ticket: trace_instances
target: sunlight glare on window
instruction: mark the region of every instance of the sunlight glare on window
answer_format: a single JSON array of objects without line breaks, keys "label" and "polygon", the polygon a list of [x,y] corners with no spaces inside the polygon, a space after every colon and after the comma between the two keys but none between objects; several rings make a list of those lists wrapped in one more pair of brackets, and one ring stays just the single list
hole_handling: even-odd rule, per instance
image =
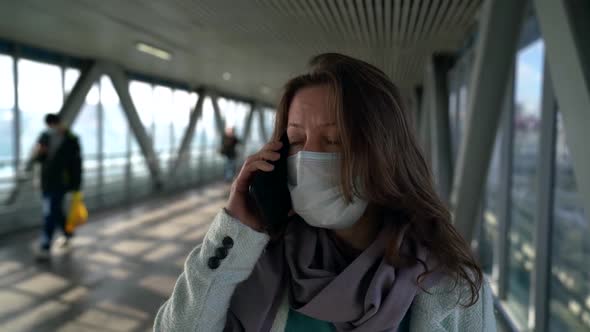
[{"label": "sunlight glare on window", "polygon": [[9,109],[13,108],[15,103],[14,94],[14,84],[13,65],[13,61],[12,57],[5,55],[0,54],[0,109]]},{"label": "sunlight glare on window", "polygon": [[101,76],[101,82],[100,99],[102,104],[107,107],[112,106],[117,106],[119,103],[119,97],[115,89],[111,80],[108,76]]},{"label": "sunlight glare on window", "polygon": [[147,127],[151,126],[153,122],[153,90],[151,85],[147,83],[139,81],[131,81],[129,86],[130,94],[139,116],[144,126]]},{"label": "sunlight glare on window", "polygon": [[64,79],[64,91],[66,95],[70,93],[80,76],[80,72],[78,69],[72,68],[68,68],[65,70]]}]

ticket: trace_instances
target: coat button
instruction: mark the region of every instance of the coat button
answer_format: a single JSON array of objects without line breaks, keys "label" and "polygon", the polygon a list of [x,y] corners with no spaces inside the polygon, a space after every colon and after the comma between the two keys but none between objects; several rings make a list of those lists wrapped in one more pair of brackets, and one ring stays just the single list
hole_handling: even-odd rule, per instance
[{"label": "coat button", "polygon": [[222,243],[225,248],[229,249],[233,247],[234,242],[232,238],[228,236],[227,236],[223,238]]},{"label": "coat button", "polygon": [[227,257],[228,253],[228,249],[227,249],[224,247],[218,247],[215,252],[215,256],[220,259],[223,259]]},{"label": "coat button", "polygon": [[218,268],[220,265],[220,259],[216,257],[210,257],[208,261],[208,267],[213,270]]}]

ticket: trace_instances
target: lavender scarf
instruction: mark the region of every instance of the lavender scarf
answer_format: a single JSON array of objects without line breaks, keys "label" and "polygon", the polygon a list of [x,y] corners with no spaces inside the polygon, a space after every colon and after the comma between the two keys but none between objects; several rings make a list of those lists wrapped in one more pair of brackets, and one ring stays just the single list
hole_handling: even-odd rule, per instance
[{"label": "lavender scarf", "polygon": [[[311,227],[298,217],[290,221],[282,241],[270,244],[262,255],[249,278],[238,285],[232,298],[224,331],[268,332],[278,311],[284,290],[288,290],[290,308],[313,318],[333,323],[337,331],[363,332],[396,331],[404,316],[409,309],[415,296],[420,290],[416,283],[416,277],[425,270],[421,263],[409,268],[397,269],[387,263],[384,257],[384,253],[388,245],[388,232],[383,230],[369,247],[353,259],[347,259],[346,255],[327,230]],[[439,279],[432,274],[424,283],[424,287],[431,287]],[[418,256],[432,268],[424,250],[418,250]]]}]

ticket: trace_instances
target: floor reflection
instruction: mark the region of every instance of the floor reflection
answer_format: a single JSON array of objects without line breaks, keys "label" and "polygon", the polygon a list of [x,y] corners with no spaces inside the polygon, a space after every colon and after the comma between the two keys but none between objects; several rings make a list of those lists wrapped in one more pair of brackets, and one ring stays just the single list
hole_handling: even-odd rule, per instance
[{"label": "floor reflection", "polygon": [[32,255],[31,244],[38,233],[22,234],[2,240],[0,251],[0,326],[3,331],[150,331],[156,311],[170,294],[176,279],[181,272],[184,260],[192,248],[201,242],[209,224],[224,203],[228,188],[224,185],[215,185],[165,202],[155,201],[123,211],[93,217],[88,224],[79,230],[70,250],[55,249],[51,262],[41,264],[35,262]]}]

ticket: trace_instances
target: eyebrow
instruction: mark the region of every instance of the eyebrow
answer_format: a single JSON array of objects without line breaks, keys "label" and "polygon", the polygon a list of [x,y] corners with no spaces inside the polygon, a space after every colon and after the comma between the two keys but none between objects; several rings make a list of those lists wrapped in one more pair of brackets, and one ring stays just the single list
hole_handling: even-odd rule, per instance
[{"label": "eyebrow", "polygon": [[[288,123],[288,127],[292,127],[296,128],[303,129],[303,126],[299,124],[295,123]],[[327,127],[336,126],[336,123],[334,122],[329,122],[331,123],[326,123],[320,124],[320,127]]]}]

